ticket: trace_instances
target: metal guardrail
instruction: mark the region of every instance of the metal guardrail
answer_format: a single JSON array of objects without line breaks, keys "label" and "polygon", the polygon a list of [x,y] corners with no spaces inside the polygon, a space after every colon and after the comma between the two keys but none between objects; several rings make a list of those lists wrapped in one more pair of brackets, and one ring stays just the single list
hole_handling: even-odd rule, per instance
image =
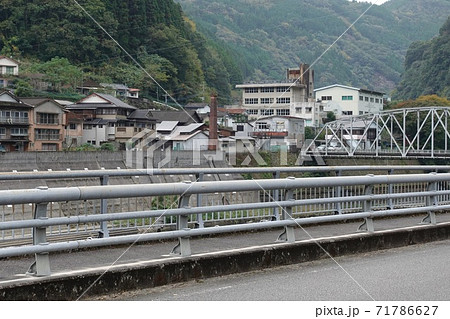
[{"label": "metal guardrail", "polygon": [[[50,275],[49,253],[65,250],[166,239],[178,239],[178,244],[171,253],[188,257],[191,253],[189,237],[239,231],[275,228],[284,228],[283,233],[279,237],[279,241],[290,242],[295,241],[294,228],[302,225],[354,219],[360,219],[364,221],[360,228],[370,232],[374,231],[373,219],[386,216],[423,213],[427,214],[423,222],[436,224],[435,211],[450,209],[450,173],[344,176],[303,178],[219,181],[213,182],[191,182],[131,185],[113,185],[51,188],[41,187],[37,189],[8,190],[0,191],[0,205],[17,204],[34,204],[34,219],[0,222],[0,231],[28,228],[33,228],[33,245],[26,245],[18,247],[8,247],[0,249],[0,257],[20,256],[26,254],[35,254],[35,261],[28,273],[40,276]],[[176,216],[176,230],[110,237],[49,243],[47,236],[47,229],[52,226],[77,225],[88,223],[105,223],[109,221],[126,220],[134,218],[161,218],[168,216]],[[178,197],[178,208],[117,213],[51,218],[47,214],[50,203],[61,201],[84,201],[96,199],[104,200],[108,199],[173,195]],[[219,210],[233,212],[249,209],[272,209],[278,208],[279,216],[272,215],[273,220],[256,223],[244,223],[214,227],[195,228],[189,227],[189,216],[208,213]],[[189,198],[194,195],[222,192],[262,191],[277,191],[283,194],[282,200],[273,198],[268,202],[259,202],[201,207],[189,207]],[[336,210],[333,214],[312,216],[304,214],[294,218],[294,208],[318,204],[342,205],[349,202],[358,203],[358,210],[346,212]],[[334,193],[335,196],[327,198],[306,198],[296,199],[295,194],[300,190],[322,188],[326,187],[342,190],[346,187],[362,187],[362,192],[355,194]],[[413,205],[405,206],[402,199],[421,198]],[[422,185],[421,189],[404,185]]]},{"label": "metal guardrail", "polygon": [[[163,177],[174,180],[189,179],[193,182],[215,179],[219,180],[237,177],[241,174],[246,178],[257,178],[256,174],[265,178],[285,176],[329,175],[337,176],[367,172],[393,175],[400,172],[450,172],[450,166],[431,166],[339,166],[293,167],[223,168],[134,169],[69,170],[63,171],[4,172],[0,174],[0,182],[8,188],[8,181],[18,181],[24,185],[29,180],[44,180],[47,185],[49,181],[56,181],[57,186],[60,180],[70,181],[68,185],[76,184],[77,179],[89,180],[91,185],[98,178],[101,185],[109,185],[114,178],[130,178],[130,183],[143,183],[154,182]],[[174,203],[178,200],[176,196],[166,196],[106,199],[50,202],[48,215],[52,217],[76,216],[173,208]],[[90,224],[73,227],[60,226],[48,228],[49,236],[71,236],[75,233],[97,232],[101,237],[109,237],[109,232],[138,231],[149,227],[162,228],[174,228],[177,222],[172,215],[160,219],[155,224],[155,218],[140,218]],[[189,224],[202,229],[205,225],[255,221],[280,218],[280,210],[277,206],[269,208],[248,209],[230,213],[223,209],[189,216]],[[267,202],[281,199],[284,195],[282,190],[260,190],[251,192],[238,192],[210,194],[197,194],[196,198],[191,198],[190,205],[198,207],[240,203]],[[352,212],[360,210],[360,204],[351,201],[331,203],[322,200],[305,206],[295,207],[292,212],[294,216],[305,214],[327,214]],[[305,188],[294,193],[294,199],[323,198],[361,195],[364,189],[358,186],[317,187]],[[0,221],[24,220],[32,218],[35,207],[33,203],[15,204],[0,205]],[[15,240],[31,240],[33,234],[29,228],[9,231],[0,231],[0,242]],[[415,206],[421,197],[413,197],[408,199],[403,199],[403,205]],[[404,185],[403,186],[423,192],[425,185]],[[376,192],[386,193],[399,192],[399,189],[377,189]],[[145,175],[147,182],[138,179]],[[389,205],[393,206],[393,199]]]}]

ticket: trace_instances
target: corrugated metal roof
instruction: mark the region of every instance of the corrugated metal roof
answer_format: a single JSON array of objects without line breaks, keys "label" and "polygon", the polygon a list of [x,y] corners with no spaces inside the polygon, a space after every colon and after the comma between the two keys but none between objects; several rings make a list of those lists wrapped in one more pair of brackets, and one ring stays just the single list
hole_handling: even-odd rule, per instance
[{"label": "corrugated metal roof", "polygon": [[156,126],[156,131],[173,131],[176,126],[177,126],[179,122],[177,121],[163,121]]},{"label": "corrugated metal roof", "polygon": [[178,132],[181,134],[189,134],[196,130],[198,130],[201,126],[205,125],[202,123],[193,123],[186,126],[180,126]]}]

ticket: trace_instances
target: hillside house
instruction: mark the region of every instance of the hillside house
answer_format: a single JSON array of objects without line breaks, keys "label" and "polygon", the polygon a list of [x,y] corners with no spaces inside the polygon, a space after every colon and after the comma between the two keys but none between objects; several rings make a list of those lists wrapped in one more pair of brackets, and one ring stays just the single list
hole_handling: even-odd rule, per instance
[{"label": "hillside house", "polygon": [[0,56],[0,88],[7,88],[11,81],[14,77],[19,75],[19,63],[16,61],[12,59],[5,56]]},{"label": "hillside house", "polygon": [[136,112],[137,108],[126,103],[110,95],[101,93],[94,93],[72,105],[68,105],[66,109],[83,118],[83,132],[82,143],[89,143],[97,147],[106,142],[115,142],[123,144],[139,132],[146,128],[153,129],[155,121],[147,115],[151,114],[147,112]]},{"label": "hillside house", "polygon": [[61,151],[65,145],[65,134],[67,121],[66,116],[67,111],[65,110],[63,106],[58,103],[54,100],[46,98],[21,98],[22,101],[34,106],[30,134],[31,144],[29,150],[38,151]]},{"label": "hillside house", "polygon": [[9,152],[16,151],[28,151],[30,148],[31,139],[30,138],[30,127],[33,121],[33,111],[34,107],[31,105],[22,101],[9,91],[4,90],[0,92],[0,151],[5,151]]}]

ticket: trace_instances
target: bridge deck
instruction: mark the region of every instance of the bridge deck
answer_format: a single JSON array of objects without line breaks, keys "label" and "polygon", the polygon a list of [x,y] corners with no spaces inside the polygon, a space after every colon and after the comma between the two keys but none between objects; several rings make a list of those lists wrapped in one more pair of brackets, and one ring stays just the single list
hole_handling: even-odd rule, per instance
[{"label": "bridge deck", "polygon": [[[115,265],[124,265],[152,260],[161,264],[170,261],[182,260],[181,258],[168,255],[176,242],[159,242],[161,243],[141,244],[135,245],[131,247],[127,246],[97,249],[54,254],[50,255],[52,272],[51,278],[56,277],[62,278],[66,276],[71,276],[77,272],[98,272],[99,268]],[[269,245],[273,245],[281,230],[235,234],[195,239],[191,239],[192,252],[193,256],[207,253],[251,247]],[[18,285],[45,280],[45,278],[38,278],[24,275],[33,260],[32,256],[27,258],[12,258],[0,260],[0,290],[4,287]],[[299,241],[350,234],[355,234],[360,222],[346,222],[348,223],[329,224],[318,226],[311,226],[295,230],[296,240]],[[376,231],[413,226],[418,226],[423,216],[409,216],[407,217],[393,218],[374,221]],[[450,222],[450,213],[437,214],[437,222]]]}]

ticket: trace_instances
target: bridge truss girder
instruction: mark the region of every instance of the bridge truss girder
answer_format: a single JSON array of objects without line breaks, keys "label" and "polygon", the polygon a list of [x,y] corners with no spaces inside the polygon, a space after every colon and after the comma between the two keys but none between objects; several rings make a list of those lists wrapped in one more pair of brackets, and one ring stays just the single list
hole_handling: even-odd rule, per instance
[{"label": "bridge truss girder", "polygon": [[[327,123],[323,126],[311,143],[307,147],[307,152],[315,152],[318,141],[325,136],[325,144],[324,155],[329,155],[337,153],[350,156],[358,155],[389,156],[399,156],[403,157],[412,156],[432,157],[441,156],[449,156],[450,129],[449,125],[450,107],[431,106],[427,107],[408,108],[385,111],[375,114],[348,117]],[[338,144],[340,149],[330,151],[332,144]]]}]

